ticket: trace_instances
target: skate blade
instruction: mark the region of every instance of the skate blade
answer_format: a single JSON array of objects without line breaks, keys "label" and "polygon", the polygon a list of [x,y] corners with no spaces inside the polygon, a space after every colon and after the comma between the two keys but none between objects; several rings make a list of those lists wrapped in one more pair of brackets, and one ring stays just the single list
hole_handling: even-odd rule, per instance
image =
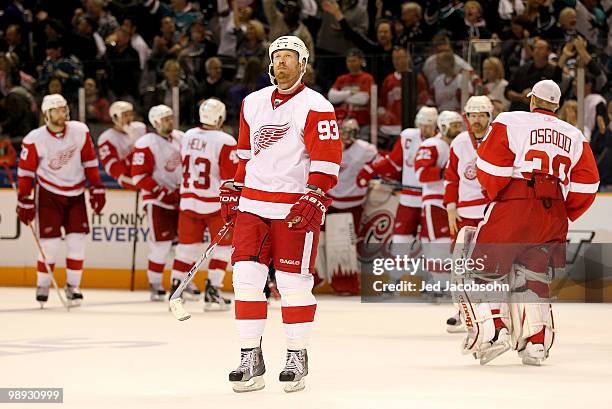
[{"label": "skate blade", "polygon": [[81,305],[82,300],[78,299],[79,300],[67,300],[68,308],[71,308],[80,307]]},{"label": "skate blade", "polygon": [[541,366],[541,364],[543,360],[543,358],[539,358],[531,357],[524,356],[523,358],[522,356],[522,362],[524,365],[537,366]]},{"label": "skate blade", "polygon": [[299,381],[293,382],[286,382],[284,387],[284,391],[287,393],[291,393],[300,391],[304,389],[305,389],[305,377],[302,377]]},{"label": "skate blade", "polygon": [[40,309],[44,309],[45,304],[46,302],[39,301],[40,307]]},{"label": "skate blade", "polygon": [[176,319],[180,321],[184,321],[190,318],[192,316],[184,309],[183,304],[181,298],[177,298],[169,301],[169,307],[170,311]]},{"label": "skate blade", "polygon": [[480,365],[485,365],[504,353],[510,350],[510,345],[506,343],[494,345],[481,354],[477,354],[480,360]]},{"label": "skate blade", "polygon": [[150,299],[150,301],[155,302],[161,302],[165,301],[166,296],[151,296]]},{"label": "skate blade", "polygon": [[463,324],[458,326],[447,325],[446,331],[449,333],[453,334],[456,333],[463,333],[467,332],[466,328]]},{"label": "skate blade", "polygon": [[241,382],[232,382],[233,386],[233,391],[237,393],[241,393],[257,391],[263,389],[265,386],[265,382],[263,376],[253,376],[249,381]]},{"label": "skate blade", "polygon": [[231,304],[225,304],[209,303],[205,303],[204,310],[206,312],[221,312],[230,310],[231,306]]}]

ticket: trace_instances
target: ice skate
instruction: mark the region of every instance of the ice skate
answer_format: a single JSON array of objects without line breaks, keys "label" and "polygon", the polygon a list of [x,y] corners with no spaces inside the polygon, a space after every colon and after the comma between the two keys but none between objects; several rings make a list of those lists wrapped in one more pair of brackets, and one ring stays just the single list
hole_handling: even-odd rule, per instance
[{"label": "ice skate", "polygon": [[47,287],[37,287],[36,294],[36,301],[40,302],[41,309],[44,308],[44,305],[48,300],[49,293],[50,287],[46,286]]},{"label": "ice skate", "polygon": [[504,328],[496,328],[496,336],[491,340],[490,344],[486,344],[480,347],[479,351],[475,354],[475,358],[480,359],[480,365],[485,365],[504,353],[511,349],[510,336],[507,328],[503,327]]},{"label": "ice skate", "polygon": [[158,283],[154,284],[150,284],[150,300],[156,302],[164,301],[164,300],[166,293],[161,283]]},{"label": "ice skate", "polygon": [[518,352],[519,355],[522,359],[522,364],[527,365],[540,366],[543,361],[548,357],[548,353],[546,352],[543,344],[537,343],[528,342],[524,348]]},{"label": "ice skate", "polygon": [[83,299],[83,296],[80,289],[78,287],[70,286],[72,285],[67,285],[65,289],[66,298],[70,307],[75,307],[80,306]]},{"label": "ice skate", "polygon": [[288,393],[300,391],[305,388],[305,378],[308,373],[308,358],[306,349],[300,350],[287,350],[287,355],[285,368],[281,372],[279,376],[279,382],[285,382],[284,391]]},{"label": "ice skate", "polygon": [[204,298],[205,305],[204,307],[204,311],[226,311],[230,309],[231,300],[224,298],[220,293],[219,289],[211,284],[210,280],[207,280]]},{"label": "ice skate", "polygon": [[461,319],[459,312],[458,311],[455,315],[447,319],[446,323],[447,325],[446,331],[449,333],[459,333],[466,332],[466,328]]},{"label": "ice skate", "polygon": [[199,300],[200,296],[201,296],[201,292],[197,286],[192,282],[190,282],[186,287],[184,291],[183,290],[184,299],[195,301]]},{"label": "ice skate", "polygon": [[229,373],[229,381],[233,383],[233,390],[238,393],[256,391],[264,388],[265,384],[263,376],[265,372],[265,365],[261,348],[261,346],[258,347],[245,349],[241,349],[241,358],[239,368]]}]

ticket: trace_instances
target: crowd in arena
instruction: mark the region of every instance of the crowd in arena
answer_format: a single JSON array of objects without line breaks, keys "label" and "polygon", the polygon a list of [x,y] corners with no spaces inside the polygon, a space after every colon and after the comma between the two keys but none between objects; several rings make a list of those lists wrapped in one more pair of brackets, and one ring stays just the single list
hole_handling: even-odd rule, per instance
[{"label": "crowd in arena", "polygon": [[[114,100],[132,102],[142,119],[153,105],[164,104],[172,106],[172,88],[179,89],[181,129],[196,123],[199,103],[214,96],[228,106],[228,124],[237,125],[242,100],[250,93],[269,85],[267,45],[279,36],[293,33],[303,40],[310,52],[309,67],[303,79],[306,85],[324,94],[335,105],[337,118],[355,117],[364,135],[369,132],[371,85],[378,85],[378,126],[401,126],[401,72],[416,72],[417,106],[430,105],[442,110],[461,111],[462,85],[473,95],[489,95],[497,112],[528,109],[528,94],[534,82],[547,78],[559,83],[563,98],[559,116],[574,126],[578,121],[576,74],[579,67],[585,68],[584,133],[591,143],[598,161],[603,186],[612,184],[612,107],[609,75],[612,68],[611,0],[433,0],[409,2],[394,0],[99,0],[1,0],[0,5],[0,135],[9,137],[17,150],[24,136],[41,123],[39,106],[44,95],[60,93],[68,100],[74,118],[78,109],[78,90],[84,87],[87,124],[111,124],[108,108]],[[489,40],[490,50],[468,59],[469,40]]]}]

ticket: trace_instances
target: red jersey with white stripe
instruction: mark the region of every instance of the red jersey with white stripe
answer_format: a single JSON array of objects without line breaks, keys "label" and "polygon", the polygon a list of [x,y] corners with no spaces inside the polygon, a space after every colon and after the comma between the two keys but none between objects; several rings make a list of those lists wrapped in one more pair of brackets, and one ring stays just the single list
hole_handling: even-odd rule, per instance
[{"label": "red jersey with white stripe", "polygon": [[137,140],[135,144],[135,150],[132,158],[131,173],[133,181],[138,188],[143,190],[143,205],[154,204],[167,209],[176,208],[156,199],[156,194],[151,193],[160,186],[172,191],[178,190],[182,178],[180,149],[183,132],[174,130],[169,139],[152,132],[146,134]]},{"label": "red jersey with white stripe", "polygon": [[211,214],[220,210],[219,191],[222,183],[234,176],[238,159],[236,155],[236,141],[230,134],[217,130],[208,130],[198,127],[187,131],[182,139],[181,146],[182,169],[183,173],[180,189],[180,211],[188,210],[203,215]]},{"label": "red jersey with white stripe", "polygon": [[434,205],[443,207],[444,186],[444,182],[442,178],[442,169],[445,168],[449,158],[450,148],[449,144],[439,134],[423,141],[417,152],[415,159],[415,169],[417,178],[422,184],[422,204]]},{"label": "red jersey with white stripe", "polygon": [[375,146],[363,140],[355,140],[348,148],[343,150],[342,158],[337,185],[327,193],[333,200],[332,206],[338,209],[344,209],[359,206],[364,202],[367,191],[367,187],[361,187],[356,184],[357,175],[366,164],[371,162],[377,157],[377,150]]},{"label": "red jersey with white stripe", "polygon": [[85,124],[77,121],[67,121],[63,132],[55,134],[45,126],[33,130],[23,139],[21,155],[18,167],[18,177],[32,180],[36,177],[38,183],[47,190],[53,193],[66,196],[77,196],[83,193],[86,183],[86,169],[91,168],[99,180],[98,162],[88,128]]},{"label": "red jersey with white stripe", "polygon": [[445,184],[444,203],[446,207],[457,207],[459,216],[472,219],[483,219],[486,205],[489,201],[485,196],[476,175],[477,147],[478,142],[466,130],[458,135],[450,144],[449,160],[444,173]]},{"label": "red jersey with white stripe", "polygon": [[115,180],[119,180],[121,176],[129,178],[131,173],[130,168],[135,141],[146,133],[146,126],[142,123],[131,122],[130,126],[133,131],[128,133],[112,128],[108,129],[101,134],[98,140],[98,151],[101,162],[107,174],[114,178]]},{"label": "red jersey with white stripe", "polygon": [[[290,97],[279,95],[274,85],[250,94],[243,100],[240,118],[240,128],[238,146],[238,156],[241,160],[235,178],[237,182],[244,182],[238,209],[271,219],[284,219],[292,206],[304,192],[307,184],[314,184],[326,190],[336,184],[342,156],[342,146],[333,106],[319,93],[302,85]],[[319,186],[318,180],[326,181],[327,186]]]},{"label": "red jersey with white stripe", "polygon": [[573,221],[582,215],[593,203],[599,184],[599,177],[595,160],[589,145],[584,136],[578,129],[556,117],[553,113],[542,110],[531,112],[509,112],[500,114],[492,124],[483,142],[478,150],[477,176],[491,201],[514,179],[531,179],[533,173],[542,173],[552,175],[558,178],[564,197],[568,218]]}]

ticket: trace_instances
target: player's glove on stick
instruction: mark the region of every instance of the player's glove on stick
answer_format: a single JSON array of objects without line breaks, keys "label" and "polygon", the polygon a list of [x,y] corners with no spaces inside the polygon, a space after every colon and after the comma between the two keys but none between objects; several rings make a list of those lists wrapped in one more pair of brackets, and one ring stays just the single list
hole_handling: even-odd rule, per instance
[{"label": "player's glove on stick", "polygon": [[165,187],[158,187],[152,192],[157,195],[156,198],[160,201],[165,204],[175,206],[179,204],[180,198],[178,191],[171,191]]},{"label": "player's glove on stick", "polygon": [[106,203],[105,190],[103,187],[92,187],[89,192],[90,194],[90,204],[95,214],[100,214]]},{"label": "player's glove on stick", "polygon": [[18,201],[16,210],[18,215],[19,220],[23,223],[27,225],[33,221],[36,215],[36,211],[35,204],[33,199],[28,197],[18,197]]},{"label": "player's glove on stick", "polygon": [[220,188],[221,215],[225,223],[234,222],[237,216],[239,200],[240,198],[242,186],[232,181],[225,181]]},{"label": "player's glove on stick", "polygon": [[294,204],[285,220],[288,224],[290,229],[308,232],[318,230],[323,223],[325,214],[328,208],[331,204],[332,200],[321,193],[313,191],[309,191],[301,196],[299,200]]},{"label": "player's glove on stick", "polygon": [[357,177],[356,182],[359,187],[367,187],[368,185],[370,180],[374,178],[375,174],[373,170],[369,165],[365,165],[363,169],[358,173]]}]

